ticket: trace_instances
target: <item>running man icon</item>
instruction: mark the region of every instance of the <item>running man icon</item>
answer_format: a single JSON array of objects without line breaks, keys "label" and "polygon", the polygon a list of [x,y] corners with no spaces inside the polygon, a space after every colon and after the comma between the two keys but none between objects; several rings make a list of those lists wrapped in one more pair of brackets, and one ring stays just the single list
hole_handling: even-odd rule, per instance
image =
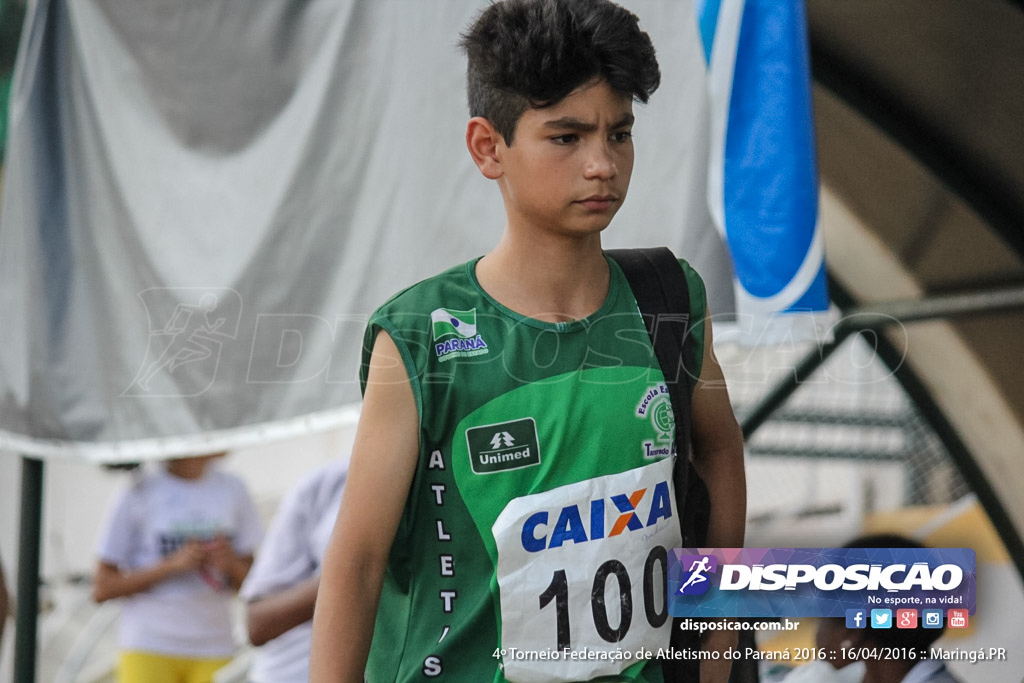
[{"label": "running man icon", "polygon": [[149,389],[149,382],[158,372],[166,367],[172,374],[179,365],[206,359],[215,353],[208,343],[209,335],[215,334],[225,321],[224,317],[211,321],[211,315],[217,307],[217,297],[207,292],[202,298],[198,306],[183,304],[178,305],[166,326],[154,334],[170,337],[170,342],[158,359],[149,366],[145,373],[137,382],[145,390]]},{"label": "running man icon", "polygon": [[678,594],[683,595],[687,595],[698,594],[706,592],[707,586],[699,585],[708,582],[708,578],[705,573],[712,572],[716,569],[713,556],[704,555],[699,557],[699,559],[693,558],[688,569],[689,575],[685,582],[678,588]]},{"label": "running man icon", "polygon": [[144,358],[136,377],[124,391],[124,395],[145,396],[194,396],[203,393],[213,383],[223,348],[237,338],[241,311],[241,300],[236,291],[224,288],[152,288],[139,294],[150,322],[150,331]]}]

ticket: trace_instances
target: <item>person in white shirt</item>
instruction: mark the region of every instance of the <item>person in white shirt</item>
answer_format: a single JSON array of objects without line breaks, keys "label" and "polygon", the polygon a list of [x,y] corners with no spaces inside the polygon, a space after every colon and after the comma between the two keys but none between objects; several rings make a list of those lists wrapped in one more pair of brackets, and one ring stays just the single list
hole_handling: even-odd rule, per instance
[{"label": "person in white shirt", "polygon": [[282,500],[240,594],[245,601],[250,643],[259,647],[248,674],[250,683],[306,683],[308,679],[313,610],[319,584],[321,559],[334,526],[348,471],[346,461],[332,461],[301,480]]},{"label": "person in white shirt", "polygon": [[203,683],[211,681],[215,671],[231,660],[235,652],[231,608],[235,593],[245,578],[262,535],[260,517],[241,478],[218,469],[211,463],[224,453],[169,460],[160,471],[143,476],[119,496],[111,510],[98,546],[98,562],[92,594],[97,602],[125,597],[120,626],[118,672],[119,683]]}]

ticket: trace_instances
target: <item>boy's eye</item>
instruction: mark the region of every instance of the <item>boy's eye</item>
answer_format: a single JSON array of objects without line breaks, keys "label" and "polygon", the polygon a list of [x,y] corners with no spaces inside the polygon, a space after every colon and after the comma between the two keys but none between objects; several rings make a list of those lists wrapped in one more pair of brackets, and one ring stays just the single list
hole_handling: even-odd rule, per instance
[{"label": "boy's eye", "polygon": [[612,134],[612,139],[616,142],[627,142],[632,136],[631,131],[619,131]]},{"label": "boy's eye", "polygon": [[577,141],[579,138],[577,134],[573,134],[564,134],[556,136],[551,138],[555,143],[564,145],[571,144]]}]

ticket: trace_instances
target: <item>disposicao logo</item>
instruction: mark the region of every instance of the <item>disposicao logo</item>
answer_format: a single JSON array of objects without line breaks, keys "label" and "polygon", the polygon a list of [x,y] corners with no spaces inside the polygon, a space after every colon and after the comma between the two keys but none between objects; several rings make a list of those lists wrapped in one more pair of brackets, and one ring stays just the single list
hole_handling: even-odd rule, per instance
[{"label": "disposicao logo", "polygon": [[707,592],[710,582],[708,575],[716,572],[718,565],[718,558],[713,555],[690,555],[681,557],[680,561],[683,567],[688,567],[684,575],[683,583],[679,586],[678,595],[701,595]]},{"label": "disposicao logo", "polygon": [[873,617],[866,625],[878,627],[873,616],[899,608],[916,610],[957,607],[972,615],[975,607],[976,560],[973,550],[960,548],[799,548],[694,549],[674,549],[669,555],[668,576],[669,611],[673,617],[804,617],[860,614]]}]

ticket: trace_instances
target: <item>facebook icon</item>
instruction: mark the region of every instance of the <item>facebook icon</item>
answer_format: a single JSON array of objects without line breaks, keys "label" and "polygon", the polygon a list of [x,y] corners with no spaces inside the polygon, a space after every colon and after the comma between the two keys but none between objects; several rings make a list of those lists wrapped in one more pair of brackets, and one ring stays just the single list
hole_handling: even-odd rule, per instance
[{"label": "facebook icon", "polygon": [[862,609],[846,609],[846,627],[859,629],[866,628],[867,625],[866,610]]}]

